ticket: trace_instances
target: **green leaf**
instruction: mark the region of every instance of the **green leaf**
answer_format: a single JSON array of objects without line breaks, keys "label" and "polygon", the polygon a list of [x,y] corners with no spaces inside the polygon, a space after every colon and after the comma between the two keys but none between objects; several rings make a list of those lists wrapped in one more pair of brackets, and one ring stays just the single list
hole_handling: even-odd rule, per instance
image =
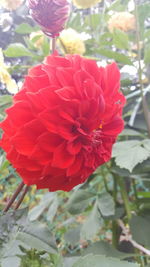
[{"label": "green leaf", "polygon": [[113,11],[111,10],[120,11],[124,11],[124,10],[126,7],[128,3],[128,0],[124,0],[124,2],[123,2],[120,0],[116,0],[112,2],[111,3],[111,4],[109,8],[109,10]]},{"label": "green leaf", "polygon": [[105,46],[106,45],[107,46],[109,42],[109,45],[112,45],[113,43],[113,34],[109,32],[104,32],[101,36],[100,34],[99,41],[99,42],[101,46]]},{"label": "green leaf", "polygon": [[84,222],[82,226],[80,235],[81,239],[84,239],[89,240],[93,239],[93,238],[102,226],[103,224],[103,220],[98,209],[98,201],[96,201],[92,210],[92,211],[85,222]]},{"label": "green leaf", "polygon": [[90,254],[86,256],[81,258],[75,263],[74,263],[72,267],[92,267],[90,266],[97,267],[129,267],[139,267],[139,265],[135,263],[130,263],[126,261],[121,261],[116,258],[108,258],[104,256],[94,255]]},{"label": "green leaf", "polygon": [[8,267],[12,266],[16,267],[20,267],[20,259],[17,257],[7,257],[4,259],[0,259],[1,263],[0,261],[1,265],[0,266],[3,267]]},{"label": "green leaf", "polygon": [[88,26],[90,21],[90,26],[94,29],[98,26],[100,26],[101,15],[102,17],[101,13],[96,13],[98,14],[91,14],[85,17],[85,22]]},{"label": "green leaf", "polygon": [[113,33],[113,41],[116,47],[120,49],[128,49],[128,40],[129,42],[128,38],[128,35],[124,32],[118,29],[115,29]]},{"label": "green leaf", "polygon": [[120,135],[118,136],[141,136],[141,133],[132,129],[124,129]]},{"label": "green leaf", "polygon": [[138,216],[133,216],[130,222],[130,227],[132,236],[134,240],[138,242],[138,243],[148,247],[150,247],[150,220],[147,219],[149,218]]},{"label": "green leaf", "polygon": [[14,257],[19,254],[19,245],[17,240],[16,242],[16,235],[19,227],[21,227],[26,223],[27,219],[27,209],[23,209],[13,212],[8,212],[5,214],[0,216],[0,263],[3,264],[5,263],[5,258],[9,258]]},{"label": "green leaf", "polygon": [[119,259],[123,259],[131,257],[132,254],[126,253],[121,252],[116,249],[111,245],[107,242],[103,241],[99,241],[94,243],[93,243],[87,247],[88,248],[83,249],[82,254],[82,256],[84,256],[88,254],[101,255],[103,255],[109,257],[115,257]]},{"label": "green leaf", "polygon": [[50,204],[53,200],[55,196],[55,193],[51,192],[49,192],[45,194],[42,199],[40,203],[32,209],[29,212],[28,217],[29,215],[29,220],[32,221],[33,221],[39,218],[45,210],[46,209],[50,206]]},{"label": "green leaf", "polygon": [[66,207],[68,211],[72,214],[78,214],[84,211],[85,209],[89,204],[91,197],[92,199],[94,195],[91,193],[84,190],[79,189],[78,191],[73,192],[73,193],[69,199],[67,204]]},{"label": "green leaf", "polygon": [[144,61],[147,65],[148,64],[150,63],[150,45],[148,45],[145,47],[144,54]]},{"label": "green leaf", "polygon": [[99,48],[97,52],[102,55],[108,58],[111,58],[121,63],[129,65],[133,65],[129,57],[123,54],[120,54],[120,53],[105,49],[106,48],[101,48],[100,50]]},{"label": "green leaf", "polygon": [[150,198],[150,192],[147,192],[143,191],[141,192],[137,192],[138,197],[149,198]]},{"label": "green leaf", "polygon": [[103,193],[98,199],[98,207],[102,215],[102,216],[107,217],[107,216],[111,216],[115,215],[115,205],[114,201],[112,197],[109,193]]},{"label": "green leaf", "polygon": [[150,153],[150,139],[146,139],[142,141],[142,143],[145,149],[147,149]]},{"label": "green leaf", "polygon": [[47,215],[46,216],[48,221],[51,222],[52,222],[57,212],[58,206],[59,204],[57,195],[55,195],[55,196],[50,204],[50,206],[47,212]]},{"label": "green leaf", "polygon": [[39,30],[39,27],[35,26],[37,27],[33,27],[27,23],[24,23],[20,24],[20,25],[16,27],[15,32],[21,34],[29,34],[35,31]]},{"label": "green leaf", "polygon": [[75,246],[78,242],[79,244],[80,238],[80,231],[81,227],[79,225],[78,227],[70,229],[65,233],[65,241],[71,245],[71,246]]},{"label": "green leaf", "polygon": [[133,169],[138,163],[142,163],[145,160],[150,157],[150,151],[143,146],[143,142],[136,140],[130,140],[132,141],[127,141],[117,142],[113,147],[113,152],[112,156],[115,157],[115,161],[118,166],[122,168],[128,169],[131,173]]},{"label": "green leaf", "polygon": [[7,175],[9,174],[8,166],[10,165],[9,161],[7,160],[6,159],[4,154],[0,156],[0,179],[2,179]]},{"label": "green leaf", "polygon": [[150,6],[148,2],[140,5],[138,5],[138,17],[141,34],[142,33],[144,32],[144,23],[147,17],[149,17],[150,11]]},{"label": "green leaf", "polygon": [[23,44],[19,43],[12,43],[14,44],[10,44],[4,52],[5,56],[10,57],[22,57],[29,56],[33,56],[32,54]]},{"label": "green leaf", "polygon": [[72,267],[75,262],[81,257],[77,256],[74,256],[72,257],[65,257],[63,260],[63,266],[61,265],[57,267]]},{"label": "green leaf", "polygon": [[80,23],[79,23],[81,19],[81,14],[78,12],[75,16],[73,13],[73,17],[72,15],[68,21],[67,25],[68,29],[70,27],[78,31],[80,31],[81,27]]},{"label": "green leaf", "polygon": [[44,251],[55,254],[57,251],[56,242],[55,244],[54,238],[49,230],[49,228],[48,227],[41,223],[30,223],[30,224],[26,226],[18,232],[18,233],[16,238],[26,244],[32,248],[42,251]]},{"label": "green leaf", "polygon": [[4,112],[4,110],[12,104],[12,96],[8,95],[2,95],[4,96],[0,96],[0,113]]}]

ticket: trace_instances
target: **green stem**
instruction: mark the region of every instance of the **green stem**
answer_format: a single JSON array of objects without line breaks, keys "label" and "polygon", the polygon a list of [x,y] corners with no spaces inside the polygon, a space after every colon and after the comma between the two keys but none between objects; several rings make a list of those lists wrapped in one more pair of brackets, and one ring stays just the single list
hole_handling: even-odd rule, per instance
[{"label": "green stem", "polygon": [[52,40],[52,54],[54,54],[56,47],[56,37],[53,37]]},{"label": "green stem", "polygon": [[106,177],[104,170],[103,172],[103,167],[101,168],[102,176],[103,180],[106,192],[110,193],[109,192],[109,190]]},{"label": "green stem", "polygon": [[64,44],[62,39],[60,37],[59,35],[59,41],[66,55],[68,52]]},{"label": "green stem", "polygon": [[128,195],[126,189],[125,183],[123,178],[118,176],[117,179],[118,177],[118,182],[120,189],[120,190],[124,204],[126,212],[128,219],[129,220],[130,220],[132,215],[131,214],[130,204],[129,202]]},{"label": "green stem", "polygon": [[[140,267],[144,267],[145,266],[141,257],[142,256],[135,256],[135,261],[138,261],[136,262],[140,264]],[[139,250],[135,248],[134,250],[135,254],[139,254]]]},{"label": "green stem", "polygon": [[136,184],[134,179],[132,179],[133,190],[134,192],[135,201],[137,209],[138,211],[139,209],[138,200],[138,196],[136,186]]},{"label": "green stem", "polygon": [[113,189],[113,197],[115,204],[117,201],[117,181],[116,177],[113,176],[113,184],[114,182]]},{"label": "green stem", "polygon": [[118,229],[118,225],[116,221],[112,221],[112,243],[113,245],[117,250],[118,246],[119,236]]},{"label": "green stem", "polygon": [[109,189],[107,183],[106,177],[104,175],[103,179],[106,191],[109,193]]}]

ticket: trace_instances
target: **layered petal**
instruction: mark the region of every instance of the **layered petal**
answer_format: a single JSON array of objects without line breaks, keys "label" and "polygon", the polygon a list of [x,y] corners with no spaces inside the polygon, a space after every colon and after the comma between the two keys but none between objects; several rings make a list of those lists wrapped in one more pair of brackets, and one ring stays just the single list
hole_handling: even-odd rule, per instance
[{"label": "layered petal", "polygon": [[125,103],[125,98],[119,89],[120,83],[120,74],[117,65],[114,63],[109,65],[105,68],[99,68],[95,62],[91,60],[85,59],[77,55],[68,55],[64,58],[56,54],[46,58],[43,64],[33,67],[29,72],[25,80],[21,91],[15,95],[12,107],[6,110],[7,115],[5,120],[0,125],[3,131],[2,137],[0,141],[0,146],[6,151],[7,157],[26,184],[29,185],[36,184],[38,189],[43,188],[47,188],[51,191],[61,190],[68,191],[77,185],[84,182],[95,170],[99,166],[110,160],[113,145],[119,133],[123,130],[124,124],[121,116],[123,107]]}]

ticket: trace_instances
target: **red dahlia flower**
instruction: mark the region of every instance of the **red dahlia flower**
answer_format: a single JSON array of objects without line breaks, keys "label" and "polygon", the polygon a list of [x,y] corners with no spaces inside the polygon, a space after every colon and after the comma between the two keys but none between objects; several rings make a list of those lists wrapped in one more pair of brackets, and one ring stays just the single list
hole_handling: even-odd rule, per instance
[{"label": "red dahlia flower", "polygon": [[111,157],[112,146],[116,140],[117,135],[123,130],[123,121],[121,117],[122,110],[125,100],[123,94],[119,91],[120,81],[120,74],[116,64],[114,63],[105,68],[97,66],[96,62],[81,57],[77,55],[73,56],[69,55],[64,58],[56,55],[47,56],[45,63],[32,68],[25,80],[22,90],[14,96],[14,102],[13,106],[7,109],[7,117],[0,125],[4,132],[1,142],[2,148],[6,151],[8,160],[10,161],[27,185],[36,184],[38,189],[43,188],[49,188],[50,191],[62,190],[69,191],[75,186],[84,182],[95,169],[102,164],[108,161]]},{"label": "red dahlia flower", "polygon": [[68,17],[69,11],[69,4],[67,0],[28,0],[30,11],[31,15],[36,22],[40,25],[44,33],[49,36],[54,37],[60,34],[58,33],[63,30],[64,26],[65,23]]}]

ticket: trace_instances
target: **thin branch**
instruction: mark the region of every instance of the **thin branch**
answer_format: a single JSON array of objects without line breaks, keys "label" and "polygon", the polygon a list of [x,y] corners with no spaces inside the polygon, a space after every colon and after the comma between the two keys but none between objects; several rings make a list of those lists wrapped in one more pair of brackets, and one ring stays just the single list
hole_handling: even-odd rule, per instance
[{"label": "thin branch", "polygon": [[129,228],[128,228],[124,225],[123,221],[119,219],[118,221],[117,219],[118,224],[121,228],[125,236],[126,240],[128,240],[133,246],[134,247],[136,248],[145,254],[149,256],[150,256],[150,250],[146,249],[146,248],[139,244],[134,240],[133,239],[131,234],[129,230]]},{"label": "thin branch", "polygon": [[4,209],[3,212],[7,212],[10,208],[19,194],[24,186],[24,184],[22,181],[16,190],[13,195]]},{"label": "thin branch", "polygon": [[29,189],[29,186],[26,185],[20,198],[16,204],[14,208],[16,211],[18,209],[24,198]]}]

